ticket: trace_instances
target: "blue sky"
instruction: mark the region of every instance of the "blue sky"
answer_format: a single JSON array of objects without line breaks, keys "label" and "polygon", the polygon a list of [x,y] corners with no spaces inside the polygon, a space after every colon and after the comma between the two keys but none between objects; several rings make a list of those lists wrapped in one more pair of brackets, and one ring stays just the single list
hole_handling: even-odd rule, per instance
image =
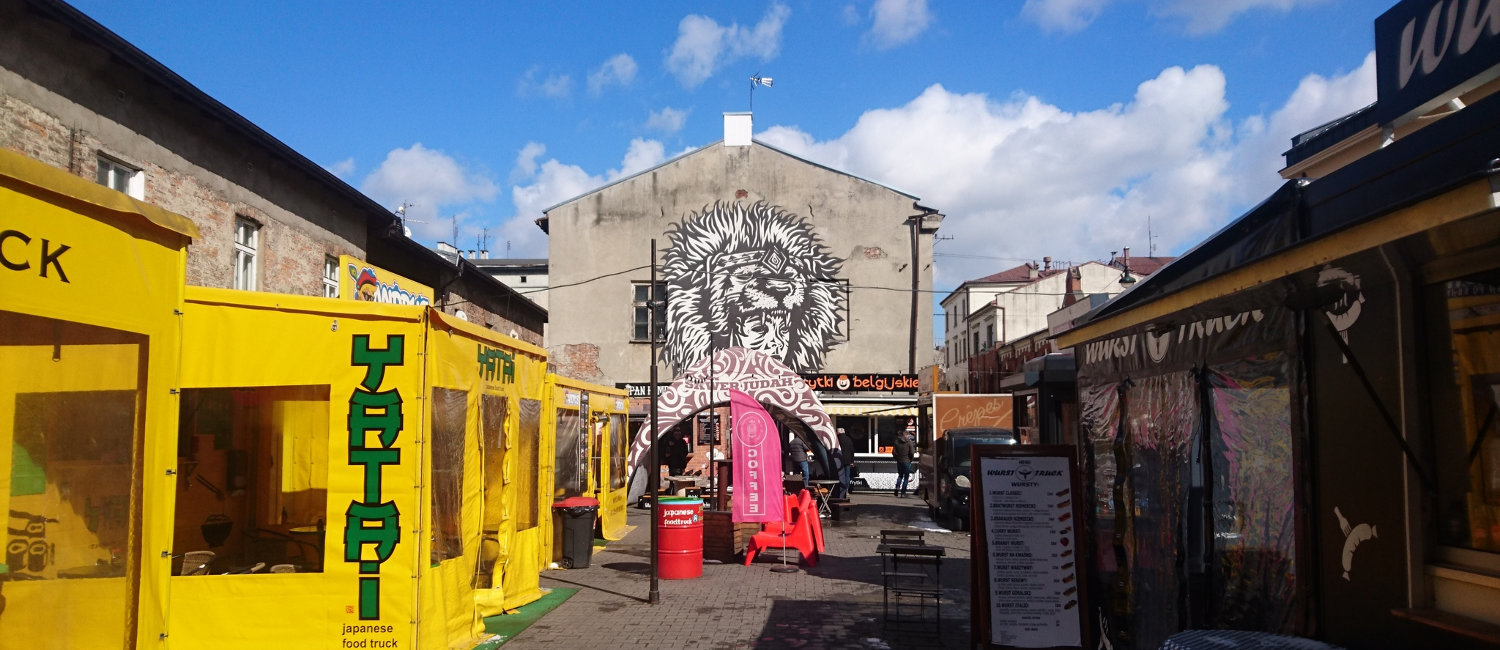
[{"label": "blue sky", "polygon": [[752,74],[772,77],[775,85],[754,91],[755,138],[793,153],[907,192],[947,215],[936,250],[938,290],[1043,256],[1080,263],[1129,246],[1133,255],[1181,253],[1274,191],[1289,137],[1374,101],[1373,20],[1393,3],[1374,0],[1018,0],[942,3],[908,0],[740,2],[393,2],[379,1],[130,3],[74,0],[75,6],[290,146],[390,208],[409,201],[415,239],[452,241],[455,220],[460,248],[473,248],[485,228],[492,257],[546,257],[546,238],[532,222],[547,207],[721,138],[723,112],[749,110]]}]

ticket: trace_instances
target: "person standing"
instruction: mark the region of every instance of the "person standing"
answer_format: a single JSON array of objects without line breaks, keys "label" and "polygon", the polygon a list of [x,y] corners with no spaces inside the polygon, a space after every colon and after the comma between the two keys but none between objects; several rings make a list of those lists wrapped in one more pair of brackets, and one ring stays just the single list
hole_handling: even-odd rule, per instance
[{"label": "person standing", "polygon": [[657,440],[661,447],[661,462],[668,467],[668,476],[682,476],[686,470],[687,456],[687,445],[683,438],[674,431],[670,431]]},{"label": "person standing", "polygon": [[794,433],[788,432],[787,452],[794,466],[798,467],[803,479],[804,489],[810,487],[809,464],[811,453],[805,442]]},{"label": "person standing", "polygon": [[854,443],[843,427],[838,427],[837,432],[837,438],[839,445],[839,453],[837,457],[840,462],[838,478],[840,484],[838,498],[847,498],[849,494],[855,457]]},{"label": "person standing", "polygon": [[893,494],[898,497],[906,497],[912,472],[912,463],[914,458],[915,442],[909,429],[897,434],[892,455],[897,467],[897,479]]}]

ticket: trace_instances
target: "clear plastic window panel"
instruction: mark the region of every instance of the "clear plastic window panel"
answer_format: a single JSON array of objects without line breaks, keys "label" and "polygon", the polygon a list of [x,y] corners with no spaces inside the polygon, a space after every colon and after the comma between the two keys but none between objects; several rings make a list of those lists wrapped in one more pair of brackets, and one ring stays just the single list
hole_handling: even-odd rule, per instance
[{"label": "clear plastic window panel", "polygon": [[314,573],[323,571],[326,530],[329,457],[329,389],[325,385],[183,390],[180,402],[178,442],[178,483],[174,519],[174,573],[181,575],[244,574],[269,574],[273,568],[280,572]]},{"label": "clear plastic window panel", "polygon": [[1207,377],[1212,398],[1211,474],[1212,480],[1212,550],[1210,620],[1219,628],[1295,633],[1294,603],[1297,580],[1295,554],[1296,548],[1294,458],[1287,354],[1274,353],[1211,367]]},{"label": "clear plastic window panel", "polygon": [[1128,575],[1126,596],[1133,639],[1138,647],[1156,647],[1179,628],[1182,576],[1183,520],[1191,479],[1191,453],[1200,420],[1196,382],[1189,371],[1136,379],[1127,391],[1125,457],[1116,457],[1122,471],[1128,472],[1128,487],[1118,505],[1128,504],[1129,511],[1117,513],[1116,525],[1124,543]]},{"label": "clear plastic window panel", "polygon": [[[132,607],[132,587],[126,575],[139,570],[139,504],[132,488],[140,483],[141,412],[148,338],[135,334],[0,310],[0,430],[7,440],[1,449],[9,456],[8,486],[0,486],[8,518],[1,531],[5,554],[0,560],[4,613],[0,620],[0,639],[19,640],[69,625],[104,626],[124,638],[127,613]],[[87,607],[79,606],[78,598],[88,598]]]},{"label": "clear plastic window panel", "polygon": [[431,469],[432,479],[430,489],[432,507],[431,562],[437,563],[462,555],[461,512],[463,482],[465,425],[467,404],[467,392],[434,387],[432,404]]},{"label": "clear plastic window panel", "polygon": [[1095,565],[1107,585],[1106,575],[1112,575],[1117,568],[1113,542],[1115,523],[1114,492],[1117,473],[1114,447],[1119,429],[1120,404],[1118,384],[1111,383],[1099,385],[1079,387],[1081,417],[1080,423],[1085,439],[1083,453],[1084,467],[1090,487],[1092,527],[1096,534],[1092,542]]},{"label": "clear plastic window panel", "polygon": [[519,425],[515,448],[517,452],[515,482],[518,506],[516,530],[525,530],[537,526],[539,513],[538,475],[540,471],[539,441],[540,437],[542,408],[540,400],[522,399],[518,401]]},{"label": "clear plastic window panel", "polygon": [[627,472],[627,465],[630,441],[630,437],[626,429],[626,423],[624,414],[614,414],[609,416],[610,456],[610,478],[609,485],[611,490],[618,490],[626,487],[628,479]]},{"label": "clear plastic window panel", "polygon": [[553,495],[555,499],[562,499],[581,495],[583,477],[580,466],[580,456],[583,441],[580,434],[581,421],[578,411],[559,409],[557,413],[557,421]]}]

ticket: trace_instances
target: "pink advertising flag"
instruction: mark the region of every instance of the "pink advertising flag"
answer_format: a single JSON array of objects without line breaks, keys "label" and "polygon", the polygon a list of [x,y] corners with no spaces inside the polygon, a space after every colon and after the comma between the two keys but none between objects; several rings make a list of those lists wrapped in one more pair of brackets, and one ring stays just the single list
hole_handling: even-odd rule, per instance
[{"label": "pink advertising flag", "polygon": [[738,522],[779,522],[784,521],[781,473],[781,444],[774,421],[766,411],[751,395],[730,389],[732,423],[733,483],[732,520]]}]

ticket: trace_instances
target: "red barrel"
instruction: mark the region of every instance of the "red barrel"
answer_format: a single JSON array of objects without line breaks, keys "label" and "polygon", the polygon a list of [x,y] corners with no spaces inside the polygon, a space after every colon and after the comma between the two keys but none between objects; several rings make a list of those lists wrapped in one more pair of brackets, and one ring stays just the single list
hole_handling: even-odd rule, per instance
[{"label": "red barrel", "polygon": [[658,539],[658,576],[663,579],[690,579],[702,576],[703,558],[703,518],[702,514],[703,500],[694,498],[663,497],[659,500]]}]

